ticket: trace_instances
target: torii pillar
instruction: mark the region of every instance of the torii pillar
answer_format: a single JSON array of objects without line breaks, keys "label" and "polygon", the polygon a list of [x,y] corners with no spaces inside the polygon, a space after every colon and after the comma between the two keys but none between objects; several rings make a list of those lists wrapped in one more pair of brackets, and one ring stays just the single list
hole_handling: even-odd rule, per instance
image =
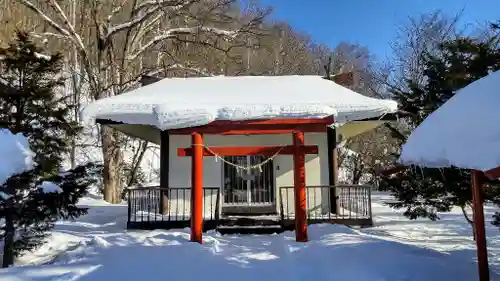
[{"label": "torii pillar", "polygon": [[484,204],[483,188],[483,184],[485,175],[480,171],[473,170],[471,173],[471,180],[473,211],[473,225],[474,235],[476,243],[477,249],[477,253],[479,276],[479,281],[488,281],[490,280],[488,259],[486,237],[485,229],[484,212],[483,204]]}]

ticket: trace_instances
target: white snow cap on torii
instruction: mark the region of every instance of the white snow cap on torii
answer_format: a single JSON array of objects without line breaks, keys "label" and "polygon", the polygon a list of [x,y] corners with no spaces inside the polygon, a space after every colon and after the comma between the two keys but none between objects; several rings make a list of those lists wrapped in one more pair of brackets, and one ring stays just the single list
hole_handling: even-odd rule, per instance
[{"label": "white snow cap on torii", "polygon": [[120,95],[98,100],[86,106],[82,112],[82,119],[86,122],[96,119],[103,119],[130,124],[151,125],[163,130],[204,125],[216,120],[247,120],[281,118],[321,118],[333,115],[338,123],[378,117],[397,111],[397,105],[395,101],[372,98],[364,96],[319,76],[217,76],[215,77],[167,78],[154,83]]},{"label": "white snow cap on torii", "polygon": [[402,148],[402,152],[399,161],[404,164],[411,164],[429,167],[445,167],[454,166],[462,168],[486,171],[496,168],[500,166],[500,71],[496,71],[472,83],[460,90],[450,99],[434,112],[429,115],[412,133]]}]

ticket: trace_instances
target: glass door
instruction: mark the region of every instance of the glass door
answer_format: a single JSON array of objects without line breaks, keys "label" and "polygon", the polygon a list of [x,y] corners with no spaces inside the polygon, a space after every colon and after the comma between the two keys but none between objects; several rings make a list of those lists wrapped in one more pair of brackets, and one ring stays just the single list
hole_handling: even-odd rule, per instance
[{"label": "glass door", "polygon": [[261,156],[230,156],[225,158],[226,161],[247,168],[247,169],[241,169],[224,162],[223,177],[224,206],[267,206],[275,204],[274,177],[272,161],[269,161],[259,168],[249,169],[251,167],[264,162],[268,158]]}]

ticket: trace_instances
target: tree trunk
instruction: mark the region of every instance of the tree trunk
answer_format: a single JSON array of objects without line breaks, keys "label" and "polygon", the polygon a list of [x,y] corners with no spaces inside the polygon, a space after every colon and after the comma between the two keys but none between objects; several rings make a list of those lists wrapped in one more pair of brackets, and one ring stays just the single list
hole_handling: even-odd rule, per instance
[{"label": "tree trunk", "polygon": [[14,224],[12,216],[12,199],[7,201],[7,212],[5,218],[5,233],[3,254],[3,258],[2,267],[6,268],[14,264],[14,249],[15,235],[15,231]]},{"label": "tree trunk", "polygon": [[471,224],[472,228],[473,240],[476,241],[476,237],[475,224],[473,223]]},{"label": "tree trunk", "polygon": [[[465,206],[460,206],[461,209],[465,219],[470,224],[472,228],[472,231],[474,242],[476,239],[475,225],[472,219],[470,219],[465,209]],[[472,206],[471,207],[472,209]]]},{"label": "tree trunk", "polygon": [[120,168],[121,154],[118,137],[118,132],[111,128],[106,126],[101,126],[102,149],[103,155],[103,178],[104,200],[113,204],[121,203],[121,179]]},{"label": "tree trunk", "polygon": [[130,176],[128,180],[128,186],[131,186],[134,182],[136,178],[136,175],[142,161],[147,150],[148,145],[148,141],[141,141],[140,149],[139,149],[137,153],[139,155],[134,155],[134,160],[132,164],[132,170],[130,174]]}]

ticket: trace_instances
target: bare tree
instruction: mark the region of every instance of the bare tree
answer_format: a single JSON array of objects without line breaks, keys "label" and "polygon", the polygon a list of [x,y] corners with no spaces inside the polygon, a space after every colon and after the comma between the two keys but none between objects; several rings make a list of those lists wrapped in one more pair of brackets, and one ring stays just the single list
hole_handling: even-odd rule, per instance
[{"label": "bare tree", "polygon": [[[410,18],[399,26],[397,32],[395,39],[391,44],[391,48],[393,52],[391,59],[384,67],[375,68],[376,71],[373,77],[379,87],[379,92],[385,92],[385,94],[390,96],[390,92],[403,92],[407,90],[408,80],[412,80],[417,85],[425,85],[424,64],[425,55],[429,54],[436,55],[439,45],[445,40],[455,38],[464,31],[458,29],[458,23],[461,13],[451,17],[439,11],[434,12]],[[397,122],[388,123],[384,126],[387,134],[398,137],[399,142],[390,142],[397,147],[410,131],[407,123],[403,118]],[[370,139],[362,140],[357,138],[364,143]],[[376,139],[384,136],[379,135]]]},{"label": "bare tree", "polygon": [[461,16],[461,12],[454,16],[449,16],[440,11],[434,11],[434,12],[409,18],[408,21],[399,26],[395,39],[391,44],[393,55],[391,59],[392,69],[392,79],[389,80],[389,86],[398,90],[405,90],[406,86],[405,79],[411,79],[420,85],[425,83],[423,72],[423,66],[425,53],[434,54],[438,48],[439,44],[445,40],[454,38],[462,32],[458,27],[458,22]]},{"label": "bare tree", "polygon": [[[272,23],[261,21],[270,9],[260,9],[258,1],[214,0],[112,0],[90,1],[72,0],[65,2],[53,0],[17,0],[34,13],[23,11],[34,24],[33,34],[43,42],[64,51],[68,62],[69,87],[75,103],[82,103],[122,93],[138,86],[140,78],[145,74],[158,77],[229,75],[274,75],[303,74],[324,75],[323,66],[328,57],[334,54],[333,72],[354,71],[356,79],[351,88],[366,95],[375,96],[381,93],[377,81],[373,79],[373,60],[367,49],[361,46],[344,43],[333,49],[314,43],[308,35],[294,30],[286,22]],[[132,183],[147,150],[151,149],[151,145],[126,137],[107,127],[89,129],[88,136],[73,142],[76,148],[96,148],[103,151],[105,199],[111,202],[118,202],[121,184]],[[123,170],[124,162],[133,165],[125,178],[116,171]],[[75,148],[69,158],[72,165],[77,161]],[[136,145],[125,154],[122,149],[131,145]],[[99,138],[96,142],[88,140]],[[75,118],[79,117],[76,109]]]},{"label": "bare tree", "polygon": [[395,161],[401,143],[399,139],[393,137],[389,128],[383,125],[366,132],[347,140],[339,151],[339,166],[343,169],[346,174],[346,184],[359,184],[361,181],[376,184],[381,172],[385,170],[389,165]]},{"label": "bare tree", "polygon": [[[47,29],[36,33],[45,40],[50,39],[61,40],[72,46],[80,64],[80,77],[86,81],[92,98],[99,99],[123,93],[137,86],[141,75],[152,73],[159,74],[168,71],[172,68],[191,72],[195,68],[179,60],[174,51],[202,46],[216,50],[224,55],[229,53],[232,45],[245,45],[244,39],[255,33],[266,12],[262,11],[250,18],[245,19],[237,14],[234,16],[230,14],[234,0],[203,1],[199,0],[158,0],[154,1],[142,0],[91,1],[80,3],[86,26],[78,29],[76,22],[71,20],[70,13],[57,0],[18,0],[48,25]],[[120,148],[121,136],[117,131],[102,125],[100,129],[104,167],[103,173],[104,199],[115,204],[121,200],[121,180],[119,171],[123,156]]]},{"label": "bare tree", "polygon": [[[376,182],[378,172],[388,163],[394,160],[393,154],[399,144],[396,140],[391,137],[390,130],[384,126],[380,125],[379,127],[373,129],[342,141],[341,147],[338,151],[338,164],[345,174],[343,180],[348,184],[358,184],[362,181],[372,183]],[[348,72],[353,74],[353,81],[348,87],[353,90],[364,95],[374,97],[382,97],[386,96],[383,85],[377,76],[379,72],[378,67],[373,56],[366,47],[358,45],[342,42],[332,51],[332,58],[330,67],[332,74],[344,73]]]}]

